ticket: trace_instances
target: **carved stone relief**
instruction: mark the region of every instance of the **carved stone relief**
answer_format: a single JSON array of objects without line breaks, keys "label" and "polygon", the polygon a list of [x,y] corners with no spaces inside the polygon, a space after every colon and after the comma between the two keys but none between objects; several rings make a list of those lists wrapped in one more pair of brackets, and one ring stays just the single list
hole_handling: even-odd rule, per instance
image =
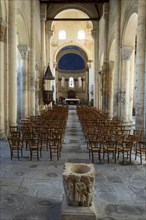
[{"label": "carved stone relief", "polygon": [[65,168],[63,174],[63,181],[66,198],[67,204],[70,206],[78,206],[89,207],[92,205],[93,193],[94,191],[95,175],[94,165],[92,164],[76,163],[65,163]]}]

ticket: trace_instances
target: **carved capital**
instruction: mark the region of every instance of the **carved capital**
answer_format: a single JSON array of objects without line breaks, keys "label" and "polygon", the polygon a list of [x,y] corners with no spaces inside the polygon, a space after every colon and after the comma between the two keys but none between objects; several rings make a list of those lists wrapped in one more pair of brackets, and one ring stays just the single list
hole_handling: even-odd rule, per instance
[{"label": "carved capital", "polygon": [[6,23],[1,17],[0,20],[0,42],[4,42],[5,38],[6,27]]},{"label": "carved capital", "polygon": [[109,3],[104,3],[103,12],[105,21],[108,22],[109,20]]},{"label": "carved capital", "polygon": [[97,31],[96,30],[92,30],[91,33],[92,36],[94,40],[96,39],[97,35]]},{"label": "carved capital", "polygon": [[134,48],[132,47],[122,47],[121,52],[122,50],[122,60],[129,60]]},{"label": "carved capital", "polygon": [[29,45],[18,45],[18,48],[20,52],[22,59],[26,59],[27,57],[28,51],[31,49],[27,46]]},{"label": "carved capital", "polygon": [[104,61],[102,68],[102,72],[105,72],[109,70],[109,61],[105,62]]}]

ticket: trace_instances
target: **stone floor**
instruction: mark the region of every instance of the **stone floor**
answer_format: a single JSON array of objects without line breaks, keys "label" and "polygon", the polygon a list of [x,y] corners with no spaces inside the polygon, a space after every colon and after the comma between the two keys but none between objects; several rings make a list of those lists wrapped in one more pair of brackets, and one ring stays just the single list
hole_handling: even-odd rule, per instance
[{"label": "stone floor", "polygon": [[[62,179],[62,171],[65,162],[79,162],[92,163],[88,158],[88,153],[86,145],[79,121],[75,110],[70,110],[67,124],[65,140],[63,146],[62,157],[58,162],[55,156],[51,162],[49,156],[49,151],[43,151],[43,156],[38,162],[35,157],[31,162],[29,159],[29,152],[25,150],[23,157],[19,161],[15,158],[11,162],[10,157],[9,147],[6,141],[0,141],[0,175],[1,179],[0,186],[0,192],[1,196],[0,201],[0,220],[60,220],[61,207],[63,192],[64,194]],[[136,161],[133,158],[131,165],[127,164],[123,166],[121,162],[114,164],[111,160],[108,165],[107,160],[102,161],[99,165],[98,161],[95,163],[96,177],[94,196],[94,200],[97,216],[97,220],[146,220],[146,162],[140,165],[138,157]]]}]

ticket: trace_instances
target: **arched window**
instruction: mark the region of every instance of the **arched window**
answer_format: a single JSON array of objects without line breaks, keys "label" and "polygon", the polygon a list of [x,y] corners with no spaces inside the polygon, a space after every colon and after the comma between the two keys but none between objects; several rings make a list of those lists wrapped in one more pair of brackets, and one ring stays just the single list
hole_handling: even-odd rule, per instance
[{"label": "arched window", "polygon": [[70,88],[74,88],[74,78],[73,77],[69,77],[69,86]]},{"label": "arched window", "polygon": [[61,82],[61,87],[64,87],[65,85],[65,77],[62,77]]},{"label": "arched window", "polygon": [[66,32],[64,30],[60,30],[59,33],[59,40],[65,40],[66,38]]},{"label": "arched window", "polygon": [[78,40],[84,40],[85,38],[85,31],[83,30],[79,30],[78,33]]},{"label": "arched window", "polygon": [[78,87],[81,88],[82,86],[82,81],[81,77],[82,76],[78,77]]}]

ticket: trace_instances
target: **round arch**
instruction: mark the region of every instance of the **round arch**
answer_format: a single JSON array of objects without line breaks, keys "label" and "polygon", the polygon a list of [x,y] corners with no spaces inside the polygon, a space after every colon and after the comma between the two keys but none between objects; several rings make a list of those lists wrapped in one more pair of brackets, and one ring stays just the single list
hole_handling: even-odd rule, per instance
[{"label": "round arch", "polygon": [[[76,42],[77,43],[67,43],[63,45],[58,49],[56,51],[54,54],[54,59],[53,59],[55,63],[56,63],[59,58],[59,52],[65,47],[70,46],[75,46],[80,48],[80,49],[84,52],[80,55],[85,58],[82,58],[87,60],[85,61],[91,60],[91,59],[87,50],[84,46]],[[63,54],[61,55],[60,56],[63,56],[65,52],[60,54]]]},{"label": "round arch", "polygon": [[[86,14],[88,18],[93,18],[93,16],[96,12],[95,10],[93,13],[93,10],[89,10],[89,9],[80,5],[77,5],[71,4],[69,5],[65,5],[58,7],[51,11],[49,11],[49,15],[51,18],[55,18],[58,14],[65,10],[72,9],[80,10],[82,12]],[[49,29],[51,29],[52,23],[54,21],[50,21],[49,23],[48,21],[48,25]],[[96,25],[95,27],[92,27],[96,29]],[[95,23],[96,22],[92,23],[94,25]]]},{"label": "round arch", "polygon": [[22,10],[18,8],[17,11],[17,27],[18,39],[18,43],[24,45],[29,45],[29,39],[28,41],[29,37],[29,34],[28,27],[23,14]]},{"label": "round arch", "polygon": [[[138,15],[137,13],[133,13],[129,18],[130,19],[126,20],[123,33],[122,41],[122,45],[127,46],[132,46],[132,48],[135,44],[135,40],[136,32],[137,27]],[[130,34],[129,32],[130,29]]]}]

